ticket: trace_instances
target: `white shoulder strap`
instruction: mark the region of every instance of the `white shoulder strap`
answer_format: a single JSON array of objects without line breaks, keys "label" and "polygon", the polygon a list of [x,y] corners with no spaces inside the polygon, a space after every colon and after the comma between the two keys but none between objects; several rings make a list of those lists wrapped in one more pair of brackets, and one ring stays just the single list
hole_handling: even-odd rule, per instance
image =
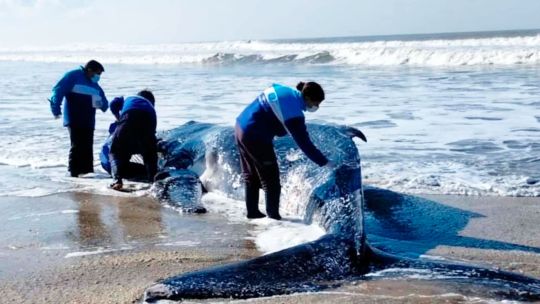
[{"label": "white shoulder strap", "polygon": [[272,110],[287,132],[292,135],[290,131],[288,129],[285,123],[283,114],[279,100],[278,96],[273,86],[272,86],[262,91],[265,96]]}]

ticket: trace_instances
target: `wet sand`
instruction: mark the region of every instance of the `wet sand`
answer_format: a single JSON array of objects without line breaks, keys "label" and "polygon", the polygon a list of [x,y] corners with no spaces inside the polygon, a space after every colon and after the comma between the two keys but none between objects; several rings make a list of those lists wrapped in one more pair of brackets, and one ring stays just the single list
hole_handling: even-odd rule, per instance
[{"label": "wet sand", "polygon": [[248,224],[231,224],[219,214],[193,215],[183,215],[169,208],[164,208],[150,198],[128,198],[94,195],[83,193],[69,193],[37,198],[0,197],[0,221],[4,224],[0,234],[0,239],[4,240],[0,250],[0,286],[2,303],[133,303],[143,294],[144,289],[159,279],[212,265],[245,259],[260,255],[252,241],[246,240]]},{"label": "wet sand", "polygon": [[[144,289],[160,279],[180,273],[261,255],[249,239],[250,224],[230,222],[220,214],[184,215],[163,207],[151,199],[102,196],[82,193],[67,193],[38,198],[0,197],[0,219],[3,225],[0,235],[0,286],[2,303],[128,303],[139,302]],[[441,242],[424,253],[428,255],[496,267],[533,276],[540,277],[540,253],[524,250],[528,248],[540,248],[538,229],[540,222],[540,198],[515,198],[448,196],[422,196],[443,206],[474,214],[458,233],[457,239],[474,239],[494,241],[472,248],[468,242]],[[482,303],[467,284],[456,286],[443,282],[404,279],[400,280],[378,280],[350,282],[337,289],[317,293],[283,296],[234,302],[279,303],[446,303],[468,302]],[[497,247],[492,244],[508,244],[522,246]]]}]

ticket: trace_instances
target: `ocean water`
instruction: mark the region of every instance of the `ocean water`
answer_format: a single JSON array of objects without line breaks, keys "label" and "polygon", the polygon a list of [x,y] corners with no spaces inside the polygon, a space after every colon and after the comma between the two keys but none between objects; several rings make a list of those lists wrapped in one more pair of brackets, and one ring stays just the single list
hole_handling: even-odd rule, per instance
[{"label": "ocean water", "polygon": [[[113,117],[110,112],[98,113],[94,147],[96,174],[95,178],[77,179],[66,177],[69,137],[60,120],[53,119],[47,100],[55,83],[66,72],[94,58],[103,63],[106,70],[100,82],[110,100],[116,96],[133,94],[144,87],[153,90],[157,98],[158,129],[165,130],[193,120],[233,125],[236,115],[266,87],[274,82],[294,86],[299,80],[313,80],[323,84],[327,97],[318,113],[307,113],[307,121],[347,124],[358,128],[366,134],[368,143],[357,142],[362,158],[364,183],[404,193],[424,193],[507,196],[540,196],[540,31],[515,31],[484,33],[332,38],[303,40],[214,42],[154,45],[70,45],[47,47],[0,48],[0,195],[38,196],[61,192],[78,191],[112,194],[105,186],[110,182],[99,166],[98,153]],[[323,152],[333,147],[320,147]]]}]

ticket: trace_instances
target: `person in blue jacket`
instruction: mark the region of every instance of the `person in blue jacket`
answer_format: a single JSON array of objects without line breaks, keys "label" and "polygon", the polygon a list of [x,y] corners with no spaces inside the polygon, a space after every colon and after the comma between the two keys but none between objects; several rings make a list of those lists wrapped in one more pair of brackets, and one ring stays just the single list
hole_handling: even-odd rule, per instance
[{"label": "person in blue jacket", "polygon": [[296,143],[308,158],[320,166],[334,166],[315,146],[310,139],[305,123],[304,111],[315,112],[325,97],[322,87],[317,82],[300,82],[296,89],[276,84],[266,89],[249,105],[243,111],[236,119],[235,134],[236,143],[239,151],[241,168],[245,186],[245,197],[247,212],[247,218],[261,218],[266,216],[258,209],[259,189],[263,189],[265,193],[267,216],[280,221],[279,204],[281,189],[278,164],[273,144],[273,137],[290,134]]},{"label": "person in blue jacket", "polygon": [[128,178],[130,175],[130,159],[132,155],[137,154],[142,155],[148,181],[152,182],[157,171],[157,141],[156,136],[157,116],[154,108],[155,100],[153,93],[148,90],[142,90],[135,96],[130,96],[123,99],[115,99],[115,102],[111,104],[111,108],[116,110],[121,108],[117,125],[111,137],[112,140],[110,148],[109,157],[113,182],[110,187],[115,190],[121,190],[123,187],[123,178]]},{"label": "person in blue jacket", "polygon": [[108,108],[108,102],[103,90],[98,84],[101,75],[104,71],[103,66],[95,60],[91,60],[84,66],[66,73],[58,82],[54,87],[52,96],[49,100],[52,113],[57,120],[62,114],[61,106],[64,98],[66,99],[63,108],[63,125],[68,128],[71,144],[68,163],[68,170],[72,177],[77,177],[81,174],[93,172],[93,140],[95,125],[95,115],[96,109],[101,109],[104,113]]},{"label": "person in blue jacket", "polygon": [[[115,121],[111,123],[108,130],[109,134],[102,146],[102,148],[99,156],[101,165],[104,170],[110,174],[112,174],[111,162],[110,161],[110,156],[109,156],[113,138],[114,130],[115,132],[119,119],[120,121],[120,112],[122,109],[124,102],[124,98],[122,96],[113,98],[110,104],[110,109],[115,118]],[[127,167],[125,177],[128,179],[138,180],[142,180],[146,179],[146,169],[142,161],[138,156],[137,158],[137,162],[131,161],[131,159]]]}]

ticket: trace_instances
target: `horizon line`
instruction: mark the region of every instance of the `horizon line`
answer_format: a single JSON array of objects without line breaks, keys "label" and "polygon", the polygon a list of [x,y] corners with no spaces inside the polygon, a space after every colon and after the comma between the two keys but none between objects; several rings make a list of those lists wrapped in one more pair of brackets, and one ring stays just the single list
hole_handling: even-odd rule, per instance
[{"label": "horizon line", "polygon": [[[485,34],[485,38],[496,37],[496,34],[515,34],[508,37],[517,37],[526,32],[529,36],[540,34],[540,28],[532,28],[526,29],[520,28],[518,29],[486,30],[447,32],[425,32],[401,34],[385,34],[363,35],[322,36],[287,38],[251,38],[219,40],[207,40],[176,42],[126,42],[122,43],[106,41],[98,42],[88,42],[91,44],[114,44],[137,45],[168,44],[186,44],[209,43],[244,41],[248,42],[257,41],[284,42],[306,42],[311,41],[324,42],[322,41],[357,39],[368,41],[409,40],[425,40],[445,38],[463,39],[474,38],[473,35]],[[14,47],[25,47],[50,46],[42,44],[33,45],[25,44],[21,44]],[[84,42],[76,42],[56,43],[55,45],[87,44]],[[397,38],[411,38],[409,39],[395,39]]]}]

